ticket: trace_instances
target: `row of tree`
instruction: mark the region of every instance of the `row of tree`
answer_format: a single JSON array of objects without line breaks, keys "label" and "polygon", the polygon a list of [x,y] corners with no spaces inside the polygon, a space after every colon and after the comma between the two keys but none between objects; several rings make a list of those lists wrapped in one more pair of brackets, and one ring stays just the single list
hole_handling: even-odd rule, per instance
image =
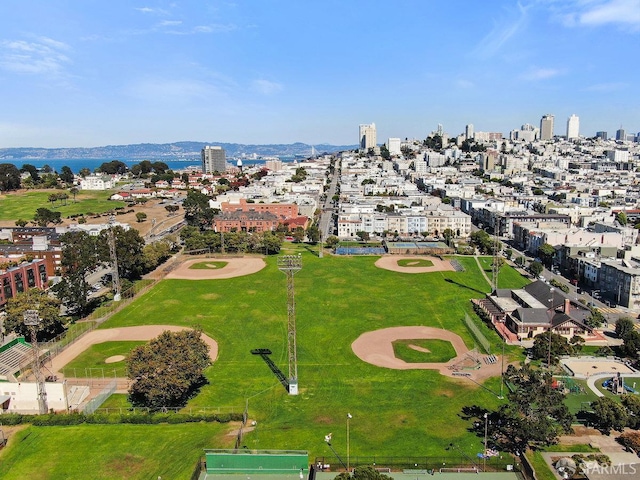
[{"label": "row of tree", "polygon": [[180,232],[180,236],[184,243],[184,247],[186,251],[194,251],[207,249],[211,252],[238,253],[262,253],[268,255],[279,253],[283,240],[283,235],[272,232],[261,232],[257,233],[237,232],[218,233],[211,230],[202,230],[193,226],[186,226]]}]

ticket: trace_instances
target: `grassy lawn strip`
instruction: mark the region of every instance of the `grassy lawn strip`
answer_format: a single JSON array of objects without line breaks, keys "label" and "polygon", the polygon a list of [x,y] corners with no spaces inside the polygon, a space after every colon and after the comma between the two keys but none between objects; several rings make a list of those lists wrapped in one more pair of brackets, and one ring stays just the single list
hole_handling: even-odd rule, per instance
[{"label": "grassy lawn strip", "polygon": [[114,414],[116,411],[115,409],[128,409],[132,406],[128,400],[128,395],[126,394],[115,393],[108,398],[101,406],[98,411],[99,414],[105,411],[102,409],[114,409]]},{"label": "grassy lawn strip", "polygon": [[[394,353],[396,357],[408,363],[445,363],[456,356],[455,350],[449,341],[437,339],[418,339],[414,340],[408,339],[401,339],[393,342]],[[411,348],[415,346],[419,348]]]},{"label": "grassy lawn strip", "polygon": [[201,262],[195,263],[189,266],[189,269],[220,269],[224,267],[228,264],[228,262],[222,261],[204,261],[206,262]]},{"label": "grassy lawn strip", "polygon": [[230,424],[201,423],[203,424],[159,425],[84,425],[59,427],[28,427],[15,435],[1,454],[0,469],[0,478],[7,480],[35,479],[44,480],[64,479],[69,480],[120,480],[162,478],[188,480],[205,448],[220,443],[222,437],[234,427]]},{"label": "grassy lawn strip", "polygon": [[540,451],[528,451],[526,454],[527,458],[535,470],[536,476],[538,480],[556,480],[556,476],[549,467],[542,455]]},{"label": "grassy lawn strip", "polygon": [[433,266],[433,262],[427,259],[415,258],[417,259],[401,259],[397,261],[398,266],[403,267],[429,267]]},{"label": "grassy lawn strip", "polygon": [[118,355],[128,356],[132,349],[148,342],[140,341],[114,341],[95,344],[91,346],[68,364],[64,369],[63,374],[67,377],[100,377],[104,372],[104,376],[114,377],[126,377],[126,364],[125,360],[119,361],[112,363],[104,363],[107,358]]}]

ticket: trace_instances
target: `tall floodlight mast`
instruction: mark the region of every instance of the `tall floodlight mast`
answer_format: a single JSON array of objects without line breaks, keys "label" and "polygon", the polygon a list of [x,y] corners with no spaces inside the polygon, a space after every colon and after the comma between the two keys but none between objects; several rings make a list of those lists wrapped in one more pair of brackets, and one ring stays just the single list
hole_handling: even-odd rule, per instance
[{"label": "tall floodlight mast", "polygon": [[117,256],[115,241],[115,237],[113,229],[115,225],[115,217],[111,215],[109,222],[109,227],[107,231],[110,256],[111,261],[112,265],[112,280],[114,295],[113,301],[121,301],[121,287],[119,278]]},{"label": "tall floodlight mast", "polygon": [[499,218],[496,214],[494,225],[493,248],[492,278],[492,293],[498,289],[498,279],[500,267],[501,258],[500,257],[500,251],[499,228]]},{"label": "tall floodlight mast", "polygon": [[37,328],[40,324],[41,321],[38,310],[27,310],[23,312],[24,324],[29,327],[29,329],[34,357],[32,369],[34,374],[37,386],[37,397],[40,414],[46,414],[48,410],[45,380],[42,374],[40,362],[40,354],[37,339]]},{"label": "tall floodlight mast", "polygon": [[295,294],[294,283],[294,274],[301,270],[302,266],[301,255],[285,255],[278,257],[278,269],[287,275],[287,296],[288,338],[287,336],[288,352],[289,384],[288,390],[290,395],[298,395],[298,389],[297,359],[296,336]]}]

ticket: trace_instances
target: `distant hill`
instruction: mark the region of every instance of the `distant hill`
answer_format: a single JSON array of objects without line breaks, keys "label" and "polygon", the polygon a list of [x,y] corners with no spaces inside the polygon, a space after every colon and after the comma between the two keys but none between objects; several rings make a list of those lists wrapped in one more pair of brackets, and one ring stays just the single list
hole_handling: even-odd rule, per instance
[{"label": "distant hill", "polygon": [[[145,144],[118,145],[84,148],[34,148],[30,147],[12,148],[0,148],[0,160],[21,159],[65,159],[84,158],[107,159],[147,159],[172,158],[199,159],[201,150],[206,145],[221,145],[225,150],[227,157],[239,157],[243,155],[280,156],[310,156],[312,146],[304,143],[256,145],[249,145],[232,143],[185,141],[165,144]],[[313,146],[317,153],[332,153],[345,150],[357,149],[357,145],[338,146],[334,145],[322,144]]]}]

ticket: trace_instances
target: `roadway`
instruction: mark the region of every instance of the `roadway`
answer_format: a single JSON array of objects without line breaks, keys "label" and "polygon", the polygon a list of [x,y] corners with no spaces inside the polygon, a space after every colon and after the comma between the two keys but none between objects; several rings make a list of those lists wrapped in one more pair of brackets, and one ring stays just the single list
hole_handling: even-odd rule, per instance
[{"label": "roadway", "polygon": [[332,199],[336,192],[340,169],[337,164],[339,160],[336,160],[336,163],[329,188],[326,193],[324,204],[322,204],[319,225],[321,240],[324,242],[328,236],[332,235],[335,227],[335,224],[333,216],[338,211],[335,203]]}]

